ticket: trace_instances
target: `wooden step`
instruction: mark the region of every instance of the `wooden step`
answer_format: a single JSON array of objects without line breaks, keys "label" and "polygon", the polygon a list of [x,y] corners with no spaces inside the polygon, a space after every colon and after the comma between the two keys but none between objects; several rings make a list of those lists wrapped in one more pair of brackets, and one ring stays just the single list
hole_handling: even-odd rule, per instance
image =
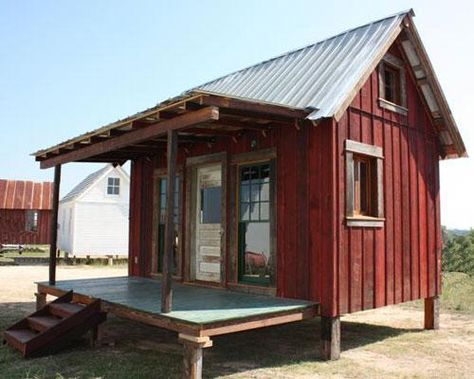
[{"label": "wooden step", "polygon": [[49,310],[51,314],[62,318],[68,317],[84,309],[84,306],[80,304],[74,303],[53,303],[49,304]]},{"label": "wooden step", "polygon": [[23,352],[26,344],[28,342],[38,335],[36,332],[29,329],[18,329],[14,330],[8,330],[4,332],[4,338],[7,343],[19,350]]},{"label": "wooden step", "polygon": [[58,324],[61,320],[62,319],[52,316],[36,316],[32,317],[27,318],[30,328],[39,332],[42,332]]}]

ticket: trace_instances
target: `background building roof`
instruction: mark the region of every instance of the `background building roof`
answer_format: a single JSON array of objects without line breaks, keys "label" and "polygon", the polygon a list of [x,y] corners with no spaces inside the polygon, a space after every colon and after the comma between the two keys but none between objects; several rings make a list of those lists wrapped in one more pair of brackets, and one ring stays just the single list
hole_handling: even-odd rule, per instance
[{"label": "background building roof", "polygon": [[37,182],[17,180],[0,180],[0,209],[21,209],[50,210],[52,206],[53,182]]}]

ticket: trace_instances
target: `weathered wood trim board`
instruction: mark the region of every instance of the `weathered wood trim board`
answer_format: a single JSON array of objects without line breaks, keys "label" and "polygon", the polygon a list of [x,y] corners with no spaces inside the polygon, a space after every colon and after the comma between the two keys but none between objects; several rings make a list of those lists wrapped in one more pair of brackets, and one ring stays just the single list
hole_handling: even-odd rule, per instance
[{"label": "weathered wood trim board", "polygon": [[151,279],[132,277],[117,277],[79,280],[57,281],[56,285],[49,285],[47,281],[38,283],[38,293],[59,297],[73,289],[74,293],[74,301],[88,304],[100,298],[102,310],[125,318],[188,335],[198,337],[219,335],[293,322],[316,317],[319,313],[319,304],[312,302],[239,293],[217,288],[206,288],[174,283],[174,307],[172,312],[164,314],[160,312],[161,281]]}]

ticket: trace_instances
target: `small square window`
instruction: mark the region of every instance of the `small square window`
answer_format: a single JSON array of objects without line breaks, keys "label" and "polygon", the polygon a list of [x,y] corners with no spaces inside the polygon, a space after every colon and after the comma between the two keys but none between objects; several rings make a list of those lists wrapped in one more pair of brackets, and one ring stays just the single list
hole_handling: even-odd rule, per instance
[{"label": "small square window", "polygon": [[120,193],[120,178],[109,177],[108,179],[107,192],[108,195],[119,195]]}]

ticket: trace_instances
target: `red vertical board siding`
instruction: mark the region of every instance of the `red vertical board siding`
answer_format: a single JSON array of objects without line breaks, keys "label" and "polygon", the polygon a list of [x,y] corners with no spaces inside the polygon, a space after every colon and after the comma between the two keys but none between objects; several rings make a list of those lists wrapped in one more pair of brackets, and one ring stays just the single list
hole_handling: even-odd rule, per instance
[{"label": "red vertical board siding", "polygon": [[410,129],[409,133],[409,173],[408,171],[410,185],[409,189],[410,197],[410,216],[409,214],[410,222],[410,242],[411,254],[410,258],[411,266],[411,299],[416,299],[420,297],[419,282],[419,238],[418,203],[418,183],[417,170],[416,135],[414,131]]},{"label": "red vertical board siding", "polygon": [[400,148],[401,159],[400,166],[402,171],[401,174],[401,187],[402,211],[401,215],[402,225],[402,276],[402,300],[407,301],[411,300],[411,255],[410,224],[410,183],[408,153],[408,135],[409,131],[407,127],[401,127],[400,141],[401,149]]},{"label": "red vertical board siding", "polygon": [[[338,314],[349,313],[349,297],[350,269],[349,242],[347,238],[344,238],[344,221],[339,217],[338,222],[337,238],[338,246],[338,269],[339,285],[338,289],[339,293],[339,303]],[[336,159],[337,157],[336,172],[338,173],[337,192],[341,195],[337,197],[337,207],[339,216],[345,213],[345,199],[346,194],[345,190],[346,176],[344,152],[344,142],[347,138],[348,124],[347,114],[344,114],[338,124],[336,129],[338,136],[337,145],[338,149]]]},{"label": "red vertical board siding", "polygon": [[0,244],[49,244],[50,240],[50,225],[52,213],[51,210],[38,210],[38,226],[36,232],[26,231],[26,214],[27,210],[21,209],[0,209]]},{"label": "red vertical board siding", "polygon": [[[379,307],[385,305],[386,301],[386,260],[385,237],[384,231],[381,227],[374,229],[374,271],[375,269],[374,279],[375,295],[374,306]],[[379,147],[383,147],[384,143],[384,130],[383,123],[378,119],[373,119],[373,128],[374,134],[373,144]]]},{"label": "red vertical board siding", "polygon": [[[411,77],[407,75],[408,112],[406,116],[380,108],[378,101],[378,72],[374,71],[337,124],[338,133],[337,176],[339,181],[338,190],[338,256],[339,310],[340,314],[431,296],[440,292],[441,256],[439,203],[439,173],[438,162],[439,156],[434,129],[428,116]],[[340,170],[345,170],[343,148],[345,138],[383,147],[384,203],[385,222],[383,228],[370,228],[346,227],[344,222],[345,206],[345,196],[344,192],[345,176]]]}]

